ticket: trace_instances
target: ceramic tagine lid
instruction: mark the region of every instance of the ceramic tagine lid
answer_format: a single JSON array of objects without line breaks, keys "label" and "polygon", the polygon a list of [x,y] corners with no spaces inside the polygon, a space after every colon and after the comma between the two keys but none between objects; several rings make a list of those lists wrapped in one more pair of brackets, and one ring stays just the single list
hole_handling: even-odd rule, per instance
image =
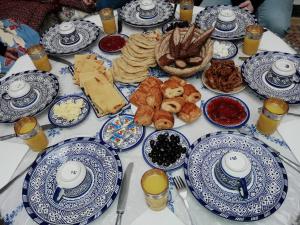
[{"label": "ceramic tagine lid", "polygon": [[71,22],[64,22],[60,24],[59,27],[59,33],[63,35],[65,35],[73,33],[75,30],[75,25]]},{"label": "ceramic tagine lid", "polygon": [[7,92],[10,97],[13,98],[18,98],[22,97],[27,94],[30,90],[31,88],[29,83],[23,80],[16,80],[10,84]]},{"label": "ceramic tagine lid", "polygon": [[59,167],[57,171],[56,178],[57,182],[59,187],[64,188],[74,188],[81,184],[84,179],[86,175],[86,168],[83,163],[76,161],[68,161]]},{"label": "ceramic tagine lid", "polygon": [[218,19],[225,22],[231,22],[235,20],[236,19],[235,12],[234,14],[233,10],[229,9],[223,9],[225,10],[221,10],[218,15]]},{"label": "ceramic tagine lid", "polygon": [[285,59],[279,59],[272,64],[272,68],[273,72],[279,75],[284,76],[291,76],[295,74],[296,73],[296,69],[294,63],[292,61]]},{"label": "ceramic tagine lid", "polygon": [[222,164],[222,168],[224,169],[226,173],[234,177],[240,177],[238,178],[245,177],[251,172],[251,165],[250,161],[243,153],[239,152],[231,151],[224,155],[221,162]]},{"label": "ceramic tagine lid", "polygon": [[155,3],[151,0],[140,0],[140,8],[143,10],[148,11],[146,10],[151,10],[155,8]]}]

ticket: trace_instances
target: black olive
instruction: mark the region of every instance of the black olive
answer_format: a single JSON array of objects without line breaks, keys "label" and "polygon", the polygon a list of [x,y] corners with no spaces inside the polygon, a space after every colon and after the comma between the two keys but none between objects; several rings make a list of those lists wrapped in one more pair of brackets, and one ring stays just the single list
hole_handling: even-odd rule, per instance
[{"label": "black olive", "polygon": [[186,153],[186,147],[182,147],[181,149],[181,153]]}]

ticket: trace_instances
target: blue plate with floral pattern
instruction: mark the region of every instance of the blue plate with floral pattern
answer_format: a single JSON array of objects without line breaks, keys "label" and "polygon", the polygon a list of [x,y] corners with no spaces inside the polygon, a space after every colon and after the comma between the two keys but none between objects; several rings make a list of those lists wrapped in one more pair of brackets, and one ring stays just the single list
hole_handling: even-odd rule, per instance
[{"label": "blue plate with floral pattern", "polygon": [[[77,125],[86,119],[90,111],[90,106],[87,100],[79,96],[74,95],[70,95],[70,96],[63,97],[53,104],[49,110],[48,114],[48,118],[50,122],[58,127],[71,127]],[[82,101],[82,106],[80,110],[80,113],[76,119],[70,121],[55,115],[54,111],[54,107],[57,105],[59,105],[69,103],[77,103],[78,101]]]},{"label": "blue plate with floral pattern", "polygon": [[[213,213],[224,218],[237,221],[256,221],[268,217],[280,208],[286,197],[288,189],[288,180],[286,171],[281,161],[275,152],[273,152],[269,146],[257,139],[238,132],[228,131],[226,132],[219,132],[208,134],[198,139],[192,144],[185,160],[184,171],[186,181],[193,195],[199,202],[202,205]],[[241,152],[247,156],[251,163],[252,169],[252,181],[248,186],[249,196],[247,199],[243,199],[237,190],[230,190],[221,185],[216,179],[214,175],[214,168],[223,155],[231,150]]]},{"label": "blue plate with floral pattern", "polygon": [[168,166],[160,165],[156,162],[154,163],[150,157],[149,154],[152,150],[150,143],[151,139],[156,141],[158,136],[161,134],[168,133],[169,136],[173,135],[178,136],[179,136],[181,146],[186,148],[188,150],[190,146],[188,139],[181,133],[175,130],[158,130],[160,131],[155,131],[150,134],[149,135],[145,140],[143,144],[143,148],[142,148],[144,160],[152,167],[167,171],[174,170],[180,168],[183,164],[186,157],[186,154],[181,154],[180,158],[174,163],[173,163]]},{"label": "blue plate with floral pattern", "polygon": [[121,114],[107,120],[102,127],[99,134],[100,139],[105,142],[117,151],[125,151],[133,148],[139,144],[142,140],[145,134],[145,127],[138,125],[134,123],[134,115]]},{"label": "blue plate with floral pattern", "polygon": [[[108,145],[94,138],[80,137],[69,139],[47,148],[45,152],[40,155],[32,165],[27,174],[24,181],[22,193],[23,204],[30,217],[38,224],[48,225],[49,224],[86,224],[91,222],[103,214],[106,209],[109,208],[113,201],[116,197],[120,188],[122,177],[122,167],[121,162],[116,152]],[[67,161],[78,161],[84,164],[92,177],[92,183],[88,191],[81,195],[76,197],[68,196],[63,196],[58,203],[53,200],[53,196],[57,186],[56,177],[57,169]]]}]

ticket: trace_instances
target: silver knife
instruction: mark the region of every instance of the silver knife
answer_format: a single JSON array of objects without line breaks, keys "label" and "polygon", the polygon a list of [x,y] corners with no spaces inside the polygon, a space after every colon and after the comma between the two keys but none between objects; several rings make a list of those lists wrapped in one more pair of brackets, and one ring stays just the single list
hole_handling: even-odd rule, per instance
[{"label": "silver knife", "polygon": [[127,199],[128,195],[128,191],[129,187],[130,179],[134,163],[132,162],[127,166],[122,182],[119,197],[118,201],[117,212],[117,217],[115,225],[121,225],[121,220],[123,213],[124,215]]},{"label": "silver knife", "polygon": [[[14,134],[4,135],[6,136],[0,136],[0,141],[2,141],[12,138],[16,137],[16,136],[15,132]],[[52,124],[44,124],[46,125],[42,125],[40,126],[44,129],[43,130],[49,129],[56,128],[56,126]]]},{"label": "silver knife", "polygon": [[121,8],[117,9],[118,21],[117,19],[118,25],[118,33],[121,33],[122,31],[122,20],[121,13],[121,9],[119,9]]}]

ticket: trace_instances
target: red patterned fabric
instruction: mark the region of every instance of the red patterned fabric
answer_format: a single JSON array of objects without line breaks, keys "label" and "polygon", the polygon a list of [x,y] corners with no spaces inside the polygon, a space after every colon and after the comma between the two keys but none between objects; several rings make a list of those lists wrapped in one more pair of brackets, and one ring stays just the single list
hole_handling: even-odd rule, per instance
[{"label": "red patterned fabric", "polygon": [[55,2],[49,3],[42,3],[41,1],[35,0],[0,0],[0,19],[3,19],[12,18],[22,23],[26,24],[36,30],[38,30],[38,29],[42,23],[45,17],[48,13],[59,9],[59,5],[54,3]]},{"label": "red patterned fabric", "polygon": [[[90,12],[94,10],[95,8],[95,6],[91,5],[89,6],[85,5],[82,0],[58,0],[58,2],[60,5],[69,7],[73,8],[87,12]],[[110,0],[112,1],[114,0]]]}]

